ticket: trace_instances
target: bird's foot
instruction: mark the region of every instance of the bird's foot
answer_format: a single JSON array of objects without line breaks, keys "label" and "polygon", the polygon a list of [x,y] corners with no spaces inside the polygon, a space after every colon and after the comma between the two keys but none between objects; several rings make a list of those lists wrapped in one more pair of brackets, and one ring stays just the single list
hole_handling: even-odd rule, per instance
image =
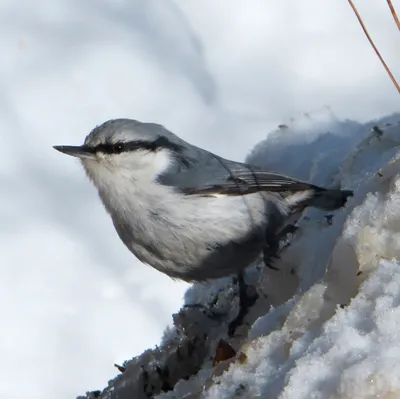
[{"label": "bird's foot", "polygon": [[277,271],[280,270],[279,268],[274,266],[273,263],[274,263],[273,259],[270,258],[272,257],[268,257],[266,260],[264,256],[264,263],[267,268]]},{"label": "bird's foot", "polygon": [[226,313],[223,314],[219,312],[214,311],[210,305],[206,305],[199,303],[194,303],[192,304],[184,304],[182,308],[185,309],[197,309],[201,310],[204,314],[206,314],[208,318],[215,320],[219,320],[226,316]]},{"label": "bird's foot", "polygon": [[263,259],[265,266],[273,270],[278,270],[280,269],[274,266],[274,262],[276,259],[280,259],[279,252],[279,245],[275,245],[271,246],[271,245],[263,249]]},{"label": "bird's foot", "polygon": [[208,314],[207,315],[210,319],[219,320],[223,319],[227,314],[227,312],[221,311],[218,306],[220,295],[224,290],[225,289],[221,289],[220,291],[215,294],[215,296],[212,301],[206,304],[199,303],[185,304],[183,305],[183,309],[198,309],[202,310],[204,314]]},{"label": "bird's foot", "polygon": [[299,227],[297,225],[293,224],[288,224],[280,231],[278,235],[278,239],[279,241],[285,238],[289,234],[293,234],[297,231]]},{"label": "bird's foot", "polygon": [[299,227],[293,224],[289,224],[283,228],[276,236],[273,240],[269,242],[269,246],[263,249],[263,257],[265,266],[273,270],[278,270],[280,269],[274,266],[274,261],[280,258],[281,245],[281,241],[285,239],[288,234],[294,234]]}]

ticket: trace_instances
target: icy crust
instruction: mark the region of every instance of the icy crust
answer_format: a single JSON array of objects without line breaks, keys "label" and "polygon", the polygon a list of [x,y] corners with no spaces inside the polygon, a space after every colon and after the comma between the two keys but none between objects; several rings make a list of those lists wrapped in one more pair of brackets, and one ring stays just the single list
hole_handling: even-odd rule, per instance
[{"label": "icy crust", "polygon": [[[156,397],[161,398],[352,398],[395,397],[400,394],[400,343],[399,337],[400,309],[400,179],[400,115],[393,116],[364,125],[353,122],[342,122],[329,118],[305,119],[298,125],[281,127],[253,150],[247,160],[320,184],[353,189],[356,193],[345,208],[333,214],[310,210],[303,215],[298,232],[285,244],[276,271],[256,265],[248,272],[248,279],[258,290],[260,298],[247,317],[246,322],[232,339],[227,338],[227,324],[237,313],[236,288],[228,277],[208,285],[194,285],[186,295],[186,303],[202,303],[211,309],[187,308],[174,315],[174,327],[166,332],[161,346],[125,363],[123,372],[102,392],[88,393],[87,398],[119,399]],[[216,361],[216,349],[222,337],[234,350],[235,356]],[[307,152],[308,147],[316,155],[312,160]]]}]

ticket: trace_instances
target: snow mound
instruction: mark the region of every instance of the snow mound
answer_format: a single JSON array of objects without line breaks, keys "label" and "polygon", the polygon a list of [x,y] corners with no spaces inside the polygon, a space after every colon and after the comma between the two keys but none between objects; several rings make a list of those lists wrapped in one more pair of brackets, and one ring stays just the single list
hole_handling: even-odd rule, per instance
[{"label": "snow mound", "polygon": [[332,214],[312,209],[306,211],[299,222],[299,230],[283,244],[281,258],[277,263],[278,271],[256,265],[248,271],[247,280],[261,296],[233,338],[227,337],[227,325],[237,312],[237,291],[231,279],[221,279],[208,286],[196,284],[186,293],[186,303],[202,303],[206,308],[186,307],[174,316],[174,327],[166,332],[161,346],[125,363],[121,373],[103,392],[87,393],[88,398],[116,399],[153,397],[162,398],[293,398],[350,398],[395,397],[400,394],[400,316],[400,179],[400,114],[362,125],[351,121],[339,121],[326,113],[312,117],[307,117],[270,133],[249,155],[247,162],[254,163],[329,187],[339,186],[354,190],[355,195],[344,208]]}]

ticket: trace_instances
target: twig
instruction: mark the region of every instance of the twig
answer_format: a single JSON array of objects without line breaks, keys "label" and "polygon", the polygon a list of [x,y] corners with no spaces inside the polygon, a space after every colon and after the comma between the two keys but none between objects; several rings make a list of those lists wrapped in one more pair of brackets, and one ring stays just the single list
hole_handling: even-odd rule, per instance
[{"label": "twig", "polygon": [[387,0],[387,2],[388,4],[394,19],[397,26],[400,31],[400,21],[397,15],[393,5],[391,1],[392,0]]},{"label": "twig", "polygon": [[374,50],[381,62],[397,90],[400,94],[400,87],[390,70],[388,66],[386,64],[380,53],[371,38],[364,24],[362,19],[355,6],[352,0],[348,0],[348,1],[354,12],[366,36]]}]

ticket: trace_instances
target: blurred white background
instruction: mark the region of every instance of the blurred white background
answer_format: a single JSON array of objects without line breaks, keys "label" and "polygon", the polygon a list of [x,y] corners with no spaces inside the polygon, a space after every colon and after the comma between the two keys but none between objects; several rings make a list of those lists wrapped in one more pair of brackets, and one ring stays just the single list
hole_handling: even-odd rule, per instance
[{"label": "blurred white background", "polygon": [[[306,112],[311,113],[327,105],[337,117],[365,121],[398,111],[399,96],[365,37],[347,1],[327,0],[280,1],[186,0],[58,0],[50,2],[43,0],[2,0],[0,6],[0,145],[0,290],[2,322],[0,326],[0,398],[72,398],[85,391],[102,388],[117,372],[113,365],[159,343],[163,330],[179,307],[186,287],[139,263],[119,240],[108,217],[78,162],[53,150],[53,144],[80,144],[92,128],[110,118],[124,117],[160,123],[189,141],[229,158],[243,160],[248,151],[272,129]],[[359,0],[357,5],[371,34],[394,73],[400,78],[400,37],[385,1]],[[393,4],[400,11],[400,0]]]}]

